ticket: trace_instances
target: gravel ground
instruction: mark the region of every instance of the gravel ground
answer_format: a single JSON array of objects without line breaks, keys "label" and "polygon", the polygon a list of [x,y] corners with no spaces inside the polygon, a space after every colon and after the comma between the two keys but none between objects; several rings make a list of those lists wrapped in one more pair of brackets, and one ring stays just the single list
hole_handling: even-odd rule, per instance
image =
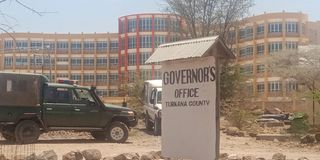
[{"label": "gravel ground", "polygon": [[[132,153],[132,152],[141,154],[152,151],[157,151],[161,150],[161,136],[154,136],[145,130],[141,123],[137,128],[132,129],[127,143],[123,144],[108,143],[103,141],[97,141],[92,138],[89,133],[57,132],[51,132],[41,135],[38,143],[37,143],[28,147],[33,147],[37,154],[41,153],[43,151],[53,149],[58,155],[61,158],[63,154],[73,151],[79,150],[80,151],[87,149],[99,149],[102,153],[103,157],[112,156],[127,152]],[[320,160],[320,144],[308,145],[302,145],[297,142],[279,142],[261,141],[257,141],[253,138],[249,137],[232,137],[221,133],[221,145],[220,143],[221,153],[227,153],[230,155],[253,155],[270,159],[274,153],[280,152],[286,155],[288,159],[293,159],[295,160],[303,156],[307,157],[311,160]],[[7,142],[3,140],[0,140],[0,147],[4,147]],[[23,146],[27,148],[28,146]]]}]

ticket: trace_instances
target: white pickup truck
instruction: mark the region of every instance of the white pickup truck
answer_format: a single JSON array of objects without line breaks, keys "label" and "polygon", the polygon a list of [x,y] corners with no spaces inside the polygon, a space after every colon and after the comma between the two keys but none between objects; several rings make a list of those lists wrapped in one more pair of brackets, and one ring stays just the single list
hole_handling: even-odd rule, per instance
[{"label": "white pickup truck", "polygon": [[162,98],[162,80],[149,80],[144,82],[144,91],[143,89],[144,94],[144,105],[145,121],[146,129],[148,130],[152,130],[153,128],[153,134],[157,136],[161,134],[161,114],[162,106],[161,102]]}]

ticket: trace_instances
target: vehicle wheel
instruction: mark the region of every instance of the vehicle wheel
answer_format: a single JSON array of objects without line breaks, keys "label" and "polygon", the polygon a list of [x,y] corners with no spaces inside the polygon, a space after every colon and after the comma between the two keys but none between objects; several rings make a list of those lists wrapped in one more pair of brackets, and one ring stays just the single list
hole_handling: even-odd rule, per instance
[{"label": "vehicle wheel", "polygon": [[152,130],[153,126],[154,125],[150,122],[148,114],[146,114],[145,119],[145,124],[146,128],[148,131]]},{"label": "vehicle wheel", "polygon": [[116,122],[111,123],[107,130],[107,138],[110,142],[117,143],[124,143],[128,138],[128,134],[129,130],[127,126],[124,123],[116,121]]},{"label": "vehicle wheel", "polygon": [[19,143],[25,144],[30,143],[35,143],[38,139],[40,135],[40,132],[39,125],[35,122],[31,120],[25,120],[18,123],[18,124],[15,129],[15,133],[16,141]]},{"label": "vehicle wheel", "polygon": [[161,119],[156,117],[154,123],[154,135],[157,136],[161,135]]},{"label": "vehicle wheel", "polygon": [[107,137],[105,132],[101,131],[92,131],[91,133],[92,137],[93,137],[97,140],[105,140]]}]

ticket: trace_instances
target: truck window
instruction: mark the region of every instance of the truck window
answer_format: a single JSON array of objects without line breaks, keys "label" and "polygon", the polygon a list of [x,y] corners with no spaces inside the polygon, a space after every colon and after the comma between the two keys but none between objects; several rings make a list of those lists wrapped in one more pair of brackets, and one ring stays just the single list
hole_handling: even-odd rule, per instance
[{"label": "truck window", "polygon": [[70,92],[68,88],[59,88],[51,87],[47,87],[45,88],[44,101],[46,103],[69,103],[70,101]]},{"label": "truck window", "polygon": [[162,92],[160,91],[158,91],[157,96],[157,104],[161,104],[162,102]]},{"label": "truck window", "polygon": [[89,91],[90,90],[80,89],[75,89],[76,92],[81,100],[88,100],[92,102],[94,102],[94,100]]}]

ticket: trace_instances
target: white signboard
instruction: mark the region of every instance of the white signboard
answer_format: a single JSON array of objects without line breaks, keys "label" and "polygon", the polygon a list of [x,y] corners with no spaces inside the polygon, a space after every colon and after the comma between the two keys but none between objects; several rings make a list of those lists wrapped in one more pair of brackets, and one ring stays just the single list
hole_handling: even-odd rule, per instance
[{"label": "white signboard", "polygon": [[216,74],[215,61],[214,57],[210,56],[208,57],[198,58],[194,58],[186,60],[179,60],[166,62],[162,63],[162,81],[163,85],[162,94],[163,97],[162,102],[162,154],[166,157],[185,158],[195,160],[214,160],[216,155]]}]

